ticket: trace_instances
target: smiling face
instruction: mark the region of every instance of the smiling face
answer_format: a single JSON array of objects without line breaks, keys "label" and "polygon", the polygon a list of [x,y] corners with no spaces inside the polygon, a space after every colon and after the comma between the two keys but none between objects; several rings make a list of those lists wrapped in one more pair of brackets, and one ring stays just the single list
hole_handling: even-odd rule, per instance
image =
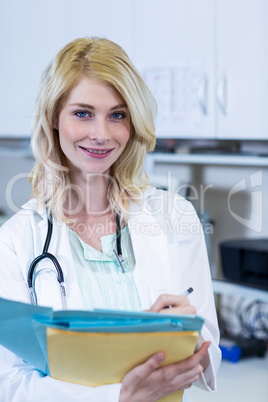
[{"label": "smiling face", "polygon": [[130,113],[124,100],[115,89],[103,82],[96,79],[84,77],[70,93],[61,110],[56,127],[58,129],[60,145],[63,152],[66,157],[67,163],[70,170],[72,179],[77,185],[81,179],[86,178],[87,173],[109,173],[110,168],[122,153],[129,139],[130,133]]}]

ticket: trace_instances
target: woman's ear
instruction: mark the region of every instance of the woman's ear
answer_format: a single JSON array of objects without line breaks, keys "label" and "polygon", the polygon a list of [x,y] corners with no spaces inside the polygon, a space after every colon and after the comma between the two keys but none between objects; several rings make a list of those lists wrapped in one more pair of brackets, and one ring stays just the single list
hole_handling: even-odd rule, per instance
[{"label": "woman's ear", "polygon": [[53,125],[53,129],[58,131],[58,121],[55,121]]}]

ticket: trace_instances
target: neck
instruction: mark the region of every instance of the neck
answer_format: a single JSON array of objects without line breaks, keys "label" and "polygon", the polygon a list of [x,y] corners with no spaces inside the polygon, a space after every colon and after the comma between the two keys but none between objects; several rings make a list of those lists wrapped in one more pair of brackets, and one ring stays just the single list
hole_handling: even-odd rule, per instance
[{"label": "neck", "polygon": [[98,174],[90,174],[85,177],[81,178],[78,183],[70,174],[71,187],[64,205],[67,215],[71,216],[84,215],[102,215],[110,213],[110,209],[108,200],[107,196],[109,181],[110,180],[108,175]]}]

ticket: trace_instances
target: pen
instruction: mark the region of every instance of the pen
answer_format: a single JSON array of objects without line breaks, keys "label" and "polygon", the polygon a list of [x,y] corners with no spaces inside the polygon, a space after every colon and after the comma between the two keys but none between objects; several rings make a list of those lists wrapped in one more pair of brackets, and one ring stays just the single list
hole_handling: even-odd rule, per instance
[{"label": "pen", "polygon": [[[193,292],[193,288],[191,287],[189,287],[186,291],[182,293],[182,296],[187,296]],[[166,309],[168,308],[172,308],[172,306],[171,305],[163,307]]]},{"label": "pen", "polygon": [[187,296],[193,292],[193,288],[191,287],[189,287],[186,291],[182,293],[183,296]]},{"label": "pen", "polygon": [[122,273],[126,272],[124,270],[124,268],[122,262],[124,262],[120,260],[120,258],[115,249],[113,251],[117,262],[119,266],[121,269]]}]

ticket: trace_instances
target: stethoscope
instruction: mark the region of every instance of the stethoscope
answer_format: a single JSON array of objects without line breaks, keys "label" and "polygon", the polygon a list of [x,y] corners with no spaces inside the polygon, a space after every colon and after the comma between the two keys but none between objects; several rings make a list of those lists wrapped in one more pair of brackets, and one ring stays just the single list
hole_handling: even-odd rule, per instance
[{"label": "stethoscope", "polygon": [[[63,310],[67,309],[66,308],[66,287],[65,287],[63,271],[56,257],[52,254],[48,252],[48,249],[51,241],[53,226],[53,219],[51,214],[47,214],[47,220],[48,226],[47,233],[43,249],[42,254],[38,256],[34,259],[30,265],[28,272],[28,277],[27,281],[30,294],[31,302],[33,305],[37,305],[37,298],[35,288],[35,282],[37,275],[44,271],[49,272],[53,270],[49,268],[44,268],[35,273],[35,269],[40,262],[44,259],[49,259],[53,264],[57,274],[57,280],[59,284],[62,303]],[[116,216],[116,246],[117,250],[113,249],[116,261],[123,274],[125,272],[123,265],[124,259],[122,254],[121,241],[121,233],[120,216],[118,213]]]}]

